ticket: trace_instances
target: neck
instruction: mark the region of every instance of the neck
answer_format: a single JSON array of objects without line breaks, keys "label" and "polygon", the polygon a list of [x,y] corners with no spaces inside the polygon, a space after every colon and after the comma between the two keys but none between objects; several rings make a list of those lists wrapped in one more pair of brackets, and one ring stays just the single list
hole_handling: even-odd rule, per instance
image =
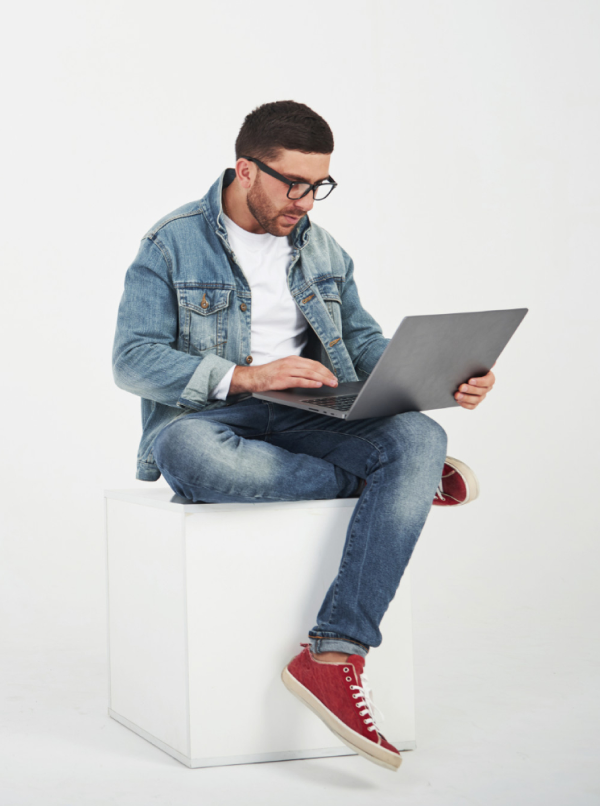
[{"label": "neck", "polygon": [[226,215],[236,224],[243,229],[256,234],[263,234],[266,232],[256,220],[248,208],[246,200],[246,192],[241,186],[237,176],[230,185],[224,189],[222,199],[223,208]]}]

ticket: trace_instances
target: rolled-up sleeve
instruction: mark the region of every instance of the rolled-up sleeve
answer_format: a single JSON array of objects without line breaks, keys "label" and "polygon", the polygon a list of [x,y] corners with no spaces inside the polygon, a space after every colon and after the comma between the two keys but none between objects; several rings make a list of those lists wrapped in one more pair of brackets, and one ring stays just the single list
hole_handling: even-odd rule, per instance
[{"label": "rolled-up sleeve", "polygon": [[142,242],[136,259],[127,271],[124,291],[120,303],[113,349],[113,376],[118,387],[142,397],[165,405],[200,410],[207,404],[209,393],[236,364],[217,355],[194,356],[176,349],[179,323],[177,294],[171,279],[167,256],[162,246],[146,237]]}]

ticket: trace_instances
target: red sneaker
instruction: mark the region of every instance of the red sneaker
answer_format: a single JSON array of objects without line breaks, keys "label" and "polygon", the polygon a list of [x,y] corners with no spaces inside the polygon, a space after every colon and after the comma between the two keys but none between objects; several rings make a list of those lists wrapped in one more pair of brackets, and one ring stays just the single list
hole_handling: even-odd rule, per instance
[{"label": "red sneaker", "polygon": [[312,654],[306,643],[304,650],[285,667],[282,673],[282,679],[285,686],[317,715],[338,738],[354,751],[373,762],[396,772],[401,763],[401,756],[398,750],[389,743],[378,730],[374,722],[373,705],[370,699],[368,683],[364,671],[364,657],[351,654],[345,663],[327,663],[318,661]]},{"label": "red sneaker", "polygon": [[479,487],[477,479],[473,471],[465,463],[448,456],[443,468],[441,480],[433,500],[433,506],[458,506],[469,503],[477,498],[479,493]]}]

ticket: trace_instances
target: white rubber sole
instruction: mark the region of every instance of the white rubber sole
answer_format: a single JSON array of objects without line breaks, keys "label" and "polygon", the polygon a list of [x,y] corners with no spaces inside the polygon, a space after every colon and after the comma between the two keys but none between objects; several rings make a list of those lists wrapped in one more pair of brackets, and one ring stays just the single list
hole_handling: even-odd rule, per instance
[{"label": "white rubber sole", "polygon": [[397,771],[402,762],[401,756],[391,752],[363,737],[348,727],[290,673],[286,666],[281,673],[282,680],[287,689],[319,717],[330,730],[348,747],[368,760],[393,771]]},{"label": "white rubber sole", "polygon": [[470,503],[479,497],[479,484],[477,478],[472,470],[464,463],[452,457],[448,456],[446,458],[446,462],[450,465],[460,474],[464,481],[467,489],[467,497],[465,501],[454,506],[461,506]]}]

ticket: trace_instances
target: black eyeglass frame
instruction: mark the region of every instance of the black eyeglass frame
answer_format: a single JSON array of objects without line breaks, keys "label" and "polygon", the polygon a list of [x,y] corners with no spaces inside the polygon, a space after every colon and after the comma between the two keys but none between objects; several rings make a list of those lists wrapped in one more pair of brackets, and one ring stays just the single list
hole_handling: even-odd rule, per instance
[{"label": "black eyeglass frame", "polygon": [[[246,156],[242,156],[242,158],[253,162],[258,166],[260,170],[288,185],[287,199],[296,200],[303,198],[312,190],[314,201],[321,201],[328,197],[338,184],[331,176],[328,176],[328,181],[324,181],[311,184],[306,182],[294,181],[288,179],[256,158]],[[301,184],[307,184],[308,188],[302,195],[294,198],[289,195],[293,186]],[[315,195],[317,187],[330,186],[331,188],[327,194],[318,200]]]}]

